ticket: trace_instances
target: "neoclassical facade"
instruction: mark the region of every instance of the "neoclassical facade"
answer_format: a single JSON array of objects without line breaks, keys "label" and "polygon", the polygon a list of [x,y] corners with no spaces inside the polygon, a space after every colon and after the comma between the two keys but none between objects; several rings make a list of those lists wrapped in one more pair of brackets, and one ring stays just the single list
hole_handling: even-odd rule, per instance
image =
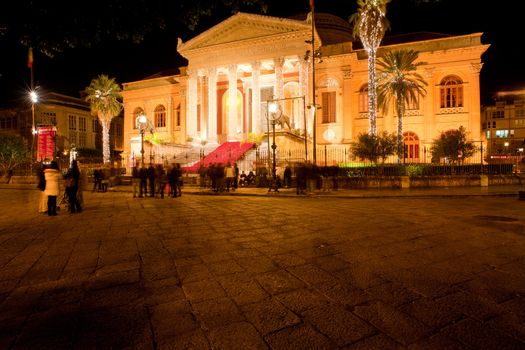
[{"label": "neoclassical facade", "polygon": [[[340,18],[329,14],[315,14],[315,32],[309,16],[290,19],[239,13],[186,42],[179,41],[177,50],[189,63],[176,74],[156,77],[124,84],[124,153],[130,160],[138,155],[139,133],[136,124],[136,117],[144,112],[155,128],[156,137],[165,143],[183,147],[206,144],[210,147],[229,141],[242,141],[269,132],[268,101],[276,101],[287,122],[277,126],[282,135],[290,134],[289,147],[295,146],[292,135],[300,138],[306,136],[310,145],[315,131],[317,145],[345,145],[355,139],[358,134],[368,130],[368,111],[367,88],[368,74],[366,53],[352,38],[350,25]],[[481,42],[482,33],[454,36],[431,33],[420,33],[385,38],[377,56],[388,50],[411,49],[419,51],[419,60],[426,63],[420,66],[420,73],[427,81],[427,94],[405,107],[404,131],[407,154],[411,161],[422,161],[422,153],[441,132],[465,126],[472,140],[481,140],[479,74],[482,67],[481,56],[489,47]],[[377,130],[397,131],[397,118],[394,108],[390,108],[388,114],[378,113]],[[315,46],[312,51],[312,31]]]}]

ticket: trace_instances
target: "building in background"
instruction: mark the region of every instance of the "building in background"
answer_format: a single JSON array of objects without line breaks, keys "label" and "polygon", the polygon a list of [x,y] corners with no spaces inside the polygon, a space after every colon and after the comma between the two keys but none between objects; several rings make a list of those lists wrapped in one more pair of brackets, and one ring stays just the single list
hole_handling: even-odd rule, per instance
[{"label": "building in background", "polygon": [[510,157],[517,158],[522,158],[524,153],[525,143],[525,90],[516,90],[512,91],[501,91],[496,94],[493,105],[482,106],[482,129],[485,135],[487,142],[487,156],[491,159],[504,159]]},{"label": "building in background", "polygon": [[[78,152],[83,152],[87,154],[96,154],[102,151],[102,142],[101,127],[96,116],[91,115],[89,104],[82,99],[55,93],[50,93],[39,96],[39,100],[35,105],[35,126],[42,134],[41,141],[38,134],[35,138],[35,151],[38,150],[38,144],[53,145],[55,154],[67,155],[73,147]],[[32,116],[31,105],[24,108],[12,108],[0,110],[0,133],[12,133],[22,135],[31,145],[32,137]],[[114,117],[111,125],[110,136],[113,157],[117,158],[122,150],[123,138],[123,116]],[[49,150],[42,151],[41,155],[44,159],[38,159],[38,152],[35,152],[37,161],[48,160]],[[52,136],[54,140],[48,140]]]},{"label": "building in background", "polygon": [[[181,67],[179,72],[161,75],[123,84],[124,110],[124,158],[130,161],[140,156],[140,132],[136,122],[138,116],[145,113],[154,128],[154,136],[163,147],[157,147],[151,142],[144,156],[159,162],[158,154],[167,159],[186,147],[211,149],[227,142],[240,142],[252,139],[254,135],[268,136],[271,129],[268,117],[268,101],[278,100],[280,113],[286,121],[276,126],[278,150],[313,148],[312,139],[315,130],[317,151],[324,146],[348,146],[360,133],[368,131],[368,82],[367,55],[358,42],[352,42],[352,30],[348,22],[334,15],[320,13],[315,16],[315,55],[312,55],[312,27],[309,15],[290,19],[242,13],[238,13],[186,42],[179,41],[177,48],[179,53],[188,60],[187,67]],[[407,162],[430,162],[430,144],[442,132],[464,126],[473,141],[481,142],[480,101],[479,73],[482,67],[481,57],[489,45],[481,43],[481,33],[454,36],[434,33],[418,33],[384,38],[378,57],[388,50],[411,49],[419,51],[419,60],[426,63],[418,69],[428,84],[427,95],[408,105],[404,120],[404,138]],[[378,112],[377,129],[397,132],[397,118],[393,107],[387,115]],[[317,110],[314,126],[313,110]],[[315,101],[317,109],[310,108]],[[315,100],[313,94],[315,84]]]}]

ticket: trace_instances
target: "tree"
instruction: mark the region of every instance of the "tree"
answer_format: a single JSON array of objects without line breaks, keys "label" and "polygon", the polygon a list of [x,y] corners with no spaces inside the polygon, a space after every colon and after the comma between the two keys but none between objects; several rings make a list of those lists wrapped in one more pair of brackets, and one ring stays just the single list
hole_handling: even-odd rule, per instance
[{"label": "tree", "polygon": [[376,61],[376,56],[377,50],[386,31],[389,27],[389,23],[386,17],[386,7],[390,0],[357,0],[358,12],[352,15],[349,20],[353,28],[354,36],[359,37],[368,56],[368,89],[369,111],[369,133],[373,135],[377,134],[376,122],[377,114],[377,100]]},{"label": "tree", "polygon": [[378,135],[374,135],[367,133],[362,133],[358,135],[357,141],[351,143],[351,152],[357,157],[371,162],[377,165],[379,159],[381,170],[387,158],[396,153],[396,134],[384,131]]},{"label": "tree", "polygon": [[22,137],[17,135],[2,135],[0,138],[0,165],[3,174],[8,173],[13,170],[18,166],[22,164],[26,163],[30,161],[30,154],[26,140]]},{"label": "tree", "polygon": [[440,162],[440,159],[445,158],[447,162],[461,164],[467,158],[471,157],[475,152],[476,148],[473,142],[467,140],[467,135],[465,127],[460,126],[459,129],[442,132],[438,138],[434,139],[431,148],[432,158],[432,162]]},{"label": "tree", "polygon": [[82,7],[80,12],[76,6],[64,6],[63,2],[55,1],[33,0],[35,1],[1,1],[0,6],[0,36],[33,49],[47,56],[52,57],[68,48],[91,47],[103,41],[112,40],[129,41],[135,43],[141,43],[149,33],[169,30],[180,35],[181,31],[195,29],[202,19],[221,12],[235,13],[242,9],[249,9],[266,13],[267,5],[265,0],[181,0],[177,1],[165,0],[152,1],[144,0],[108,0]]},{"label": "tree", "polygon": [[116,83],[114,78],[110,78],[105,75],[99,75],[98,77],[92,80],[89,86],[85,89],[86,97],[86,101],[90,103],[92,114],[97,116],[102,126],[103,146],[103,163],[110,163],[110,149],[109,134],[111,121],[115,116],[119,115],[122,110],[122,103],[119,101],[122,97],[120,93],[122,88]]},{"label": "tree", "polygon": [[425,96],[427,83],[421,75],[416,72],[418,67],[424,64],[424,62],[415,62],[418,58],[418,52],[411,50],[397,50],[395,51],[390,51],[378,60],[379,71],[378,78],[378,104],[380,108],[385,114],[388,113],[388,107],[392,100],[394,101],[398,119],[397,134],[397,145],[398,163],[401,163],[401,159],[403,143],[403,122],[405,106],[413,102],[418,103],[420,96]]}]

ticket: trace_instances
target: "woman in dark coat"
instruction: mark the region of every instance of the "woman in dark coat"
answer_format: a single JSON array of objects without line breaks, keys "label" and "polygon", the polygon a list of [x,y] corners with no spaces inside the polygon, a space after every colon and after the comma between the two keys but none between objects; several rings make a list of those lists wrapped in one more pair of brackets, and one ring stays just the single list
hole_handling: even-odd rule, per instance
[{"label": "woman in dark coat", "polygon": [[81,212],[81,208],[77,198],[77,194],[79,185],[80,172],[76,160],[73,160],[69,169],[65,176],[66,182],[66,194],[68,198],[69,205],[69,209],[70,213]]}]

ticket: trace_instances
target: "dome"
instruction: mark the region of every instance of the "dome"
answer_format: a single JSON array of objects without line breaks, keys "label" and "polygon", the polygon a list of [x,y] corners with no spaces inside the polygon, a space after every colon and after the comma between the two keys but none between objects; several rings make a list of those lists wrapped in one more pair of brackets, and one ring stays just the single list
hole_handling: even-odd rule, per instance
[{"label": "dome", "polygon": [[[347,21],[335,15],[327,13],[315,13],[316,30],[320,37],[323,45],[328,45],[346,42],[351,42],[353,38],[352,32],[352,28]],[[306,20],[308,14],[301,14],[290,18],[300,20]]]}]

